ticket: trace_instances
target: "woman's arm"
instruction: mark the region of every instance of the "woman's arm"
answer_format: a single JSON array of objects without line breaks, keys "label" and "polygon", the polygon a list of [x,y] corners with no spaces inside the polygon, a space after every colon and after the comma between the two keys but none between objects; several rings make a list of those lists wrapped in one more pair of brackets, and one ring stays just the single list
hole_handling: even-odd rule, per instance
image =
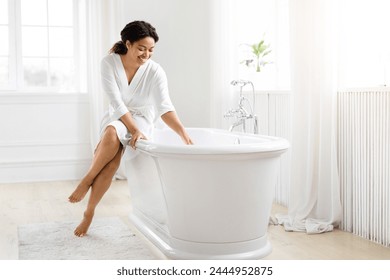
[{"label": "woman's arm", "polygon": [[169,111],[161,116],[162,120],[173,130],[181,137],[184,143],[188,145],[192,145],[193,143],[191,139],[187,133],[184,127],[180,121],[175,111]]},{"label": "woman's arm", "polygon": [[113,60],[112,61],[113,57],[108,56],[103,58],[101,62],[101,77],[102,87],[104,92],[107,96],[109,100],[112,110],[110,113],[110,117],[113,119],[120,119],[123,115],[129,111],[123,101],[121,95],[117,81],[115,77],[115,64]]},{"label": "woman's arm", "polygon": [[156,74],[157,79],[155,81],[152,94],[154,105],[156,108],[157,113],[165,123],[181,137],[184,143],[189,145],[193,143],[179,119],[175,111],[175,109],[170,99],[169,94],[168,87],[168,83],[166,75],[164,71],[161,67],[158,67]]},{"label": "woman's arm", "polygon": [[131,134],[131,138],[129,144],[134,150],[135,148],[136,141],[140,140],[138,139],[143,139],[147,140],[147,139],[138,128],[133,118],[132,117],[130,112],[128,112],[123,115],[122,115],[120,119],[124,124],[128,130]]}]

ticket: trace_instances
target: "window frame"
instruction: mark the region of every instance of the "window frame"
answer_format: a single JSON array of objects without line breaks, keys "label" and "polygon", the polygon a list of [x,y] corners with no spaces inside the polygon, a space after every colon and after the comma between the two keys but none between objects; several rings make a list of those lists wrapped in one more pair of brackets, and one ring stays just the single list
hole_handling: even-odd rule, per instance
[{"label": "window frame", "polygon": [[[73,39],[73,56],[68,58],[73,59],[74,67],[74,89],[69,91],[61,91],[58,86],[51,86],[49,79],[47,82],[47,86],[35,86],[33,87],[24,85],[23,64],[23,59],[22,48],[23,44],[22,39],[22,29],[21,0],[8,0],[8,76],[8,84],[0,86],[0,94],[29,94],[33,93],[46,94],[86,94],[86,87],[81,85],[81,73],[86,73],[86,69],[81,69],[83,64],[80,59],[81,57],[81,48],[82,44],[79,40],[81,39],[80,28],[81,30],[80,13],[83,9],[79,7],[79,0],[71,0],[73,5],[72,9],[73,17],[72,23]],[[50,70],[48,67],[47,78],[50,79]],[[49,49],[46,58],[50,61]],[[49,22],[47,23],[46,28],[50,28]],[[46,9],[46,14],[49,12]]]}]

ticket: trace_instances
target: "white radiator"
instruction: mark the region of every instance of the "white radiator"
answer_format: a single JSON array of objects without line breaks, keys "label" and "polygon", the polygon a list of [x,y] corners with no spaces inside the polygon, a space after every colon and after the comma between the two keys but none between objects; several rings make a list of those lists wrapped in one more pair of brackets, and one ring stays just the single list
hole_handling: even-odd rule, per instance
[{"label": "white radiator", "polygon": [[342,230],[351,232],[362,237],[386,246],[390,246],[390,90],[366,90],[362,91],[344,91],[338,93],[338,165],[340,178],[341,196],[341,201],[343,209]]}]

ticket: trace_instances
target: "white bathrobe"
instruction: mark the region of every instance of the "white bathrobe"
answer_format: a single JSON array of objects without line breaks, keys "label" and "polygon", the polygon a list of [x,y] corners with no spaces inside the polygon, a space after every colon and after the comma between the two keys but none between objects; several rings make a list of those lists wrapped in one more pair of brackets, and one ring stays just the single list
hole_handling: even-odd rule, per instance
[{"label": "white bathrobe", "polygon": [[174,111],[174,107],[170,99],[168,89],[168,84],[165,72],[160,65],[150,59],[138,69],[130,84],[128,82],[126,74],[119,54],[112,53],[103,58],[101,64],[101,73],[103,90],[107,94],[110,103],[108,109],[101,122],[101,134],[109,124],[115,127],[119,138],[124,147],[128,145],[131,135],[125,126],[120,120],[120,117],[130,111],[140,131],[149,139],[151,136],[155,121],[163,114],[170,111]]}]

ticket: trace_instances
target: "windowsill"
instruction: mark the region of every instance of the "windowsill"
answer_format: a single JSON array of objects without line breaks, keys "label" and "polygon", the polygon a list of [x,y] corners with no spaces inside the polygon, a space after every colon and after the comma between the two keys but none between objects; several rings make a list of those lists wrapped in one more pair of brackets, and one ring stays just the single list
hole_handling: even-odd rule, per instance
[{"label": "windowsill", "polygon": [[36,95],[42,96],[40,95],[54,96],[73,95],[85,95],[88,93],[86,92],[75,92],[77,91],[69,92],[62,92],[54,90],[51,90],[43,89],[41,90],[0,90],[0,96],[16,96],[14,95],[21,96],[29,96],[33,95],[38,96]]},{"label": "windowsill", "polygon": [[52,104],[75,103],[80,104],[85,103],[89,103],[89,95],[86,93],[73,93],[43,92],[19,91],[0,91],[0,104],[4,105],[5,104]]}]

